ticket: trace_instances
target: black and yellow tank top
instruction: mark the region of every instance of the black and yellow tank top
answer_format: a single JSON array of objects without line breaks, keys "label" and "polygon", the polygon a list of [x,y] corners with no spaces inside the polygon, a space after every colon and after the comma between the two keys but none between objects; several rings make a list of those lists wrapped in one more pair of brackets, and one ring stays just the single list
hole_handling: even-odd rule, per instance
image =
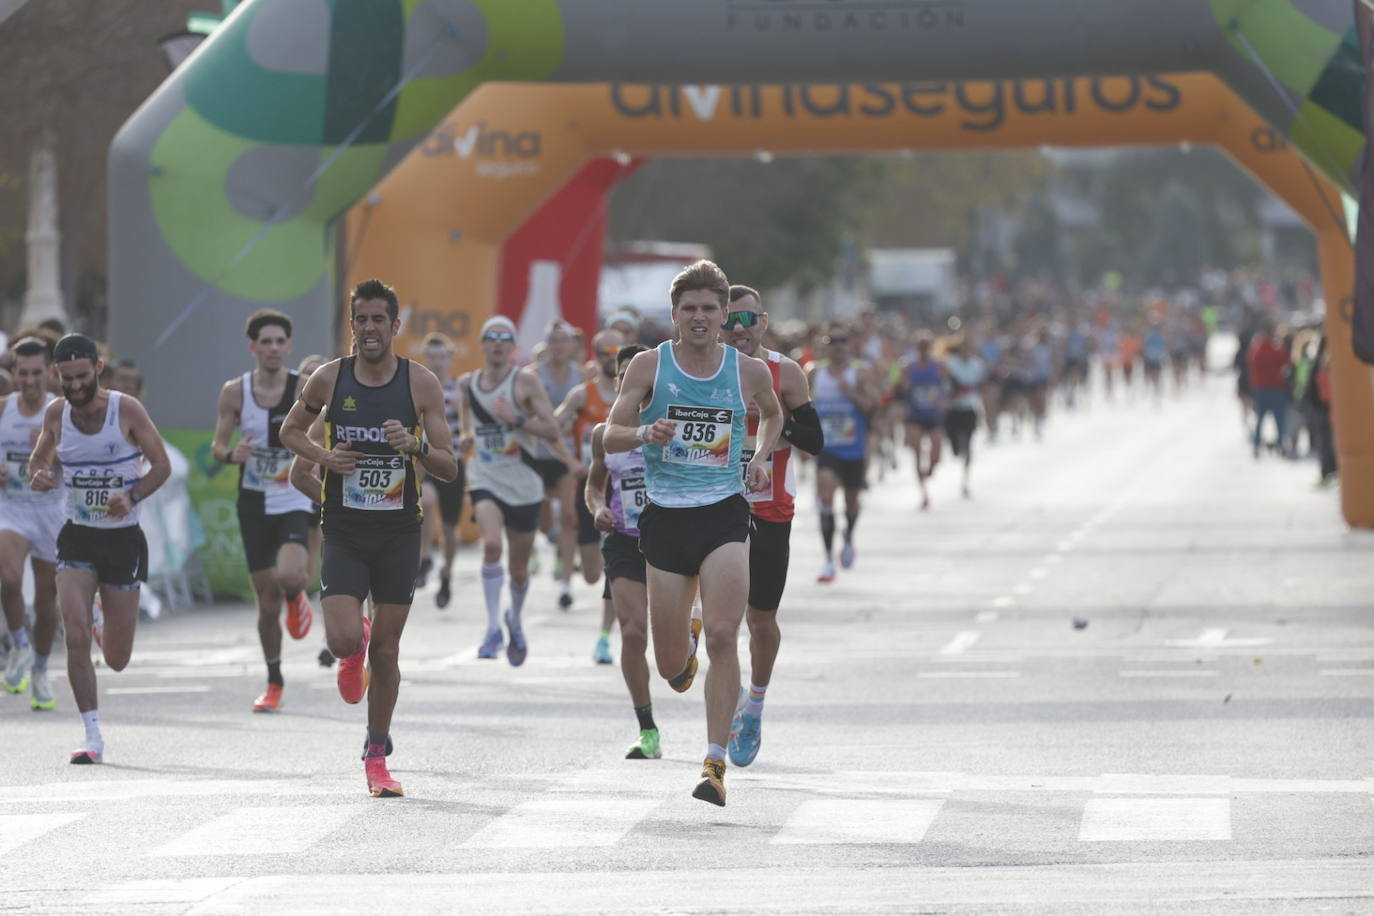
[{"label": "black and yellow tank top", "polygon": [[351,441],[353,450],[363,453],[352,473],[346,476],[323,470],[322,520],[325,525],[347,525],[351,527],[418,527],[422,512],[419,497],[420,477],[415,456],[400,454],[387,443],[382,424],[389,419],[399,420],[415,437],[422,435],[410,388],[410,359],[399,358],[396,372],[388,383],[379,387],[363,386],[354,375],[355,356],[343,357],[325,419],[325,447],[332,450],[339,442]]}]

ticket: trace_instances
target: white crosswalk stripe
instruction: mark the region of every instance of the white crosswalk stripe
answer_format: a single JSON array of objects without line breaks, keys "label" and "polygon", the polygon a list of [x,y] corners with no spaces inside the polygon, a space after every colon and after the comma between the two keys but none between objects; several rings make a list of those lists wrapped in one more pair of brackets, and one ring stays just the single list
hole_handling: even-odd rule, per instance
[{"label": "white crosswalk stripe", "polygon": [[1079,840],[1084,842],[1213,841],[1228,841],[1232,839],[1230,798],[1110,798],[1088,800],[1080,826]]},{"label": "white crosswalk stripe", "polygon": [[802,802],[771,841],[775,844],[793,845],[909,843],[919,843],[944,806],[944,799],[877,800],[871,799],[815,799]]},{"label": "white crosswalk stripe", "polygon": [[185,833],[151,852],[155,856],[196,856],[301,853],[360,813],[359,807],[325,806],[288,806],[241,808]]},{"label": "white crosswalk stripe", "polygon": [[541,798],[521,804],[481,829],[462,845],[471,848],[547,848],[597,846],[613,846],[661,803],[661,799],[607,796],[582,798]]},{"label": "white crosswalk stripe", "polygon": [[86,817],[86,813],[51,813],[38,814],[0,815],[0,855],[8,853],[51,832]]}]

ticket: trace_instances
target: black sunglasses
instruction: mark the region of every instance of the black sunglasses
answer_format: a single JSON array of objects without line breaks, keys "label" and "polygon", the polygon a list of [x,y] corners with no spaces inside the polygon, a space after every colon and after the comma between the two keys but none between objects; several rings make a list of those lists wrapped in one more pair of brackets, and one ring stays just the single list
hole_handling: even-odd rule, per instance
[{"label": "black sunglasses", "polygon": [[515,335],[509,332],[503,331],[499,332],[495,331],[484,333],[481,338],[483,342],[494,341],[513,342],[515,339]]},{"label": "black sunglasses", "polygon": [[721,327],[725,330],[730,330],[737,325],[744,328],[750,328],[756,326],[760,320],[760,314],[752,311],[743,310],[729,312],[725,317]]}]

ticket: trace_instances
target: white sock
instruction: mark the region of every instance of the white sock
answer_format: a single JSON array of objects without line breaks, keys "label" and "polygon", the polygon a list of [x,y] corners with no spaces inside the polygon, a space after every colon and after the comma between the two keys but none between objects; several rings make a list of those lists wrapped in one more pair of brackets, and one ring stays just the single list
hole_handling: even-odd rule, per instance
[{"label": "white sock", "polygon": [[498,630],[500,626],[500,599],[505,577],[504,569],[500,563],[494,564],[483,564],[481,571],[482,584],[488,613],[488,631]]},{"label": "white sock", "polygon": [[98,745],[103,743],[99,723],[98,709],[88,711],[81,714],[86,734],[88,744],[93,741]]},{"label": "white sock", "polygon": [[751,682],[748,697],[743,710],[752,716],[760,716],[764,703],[764,697],[767,687],[761,687]]},{"label": "white sock", "polygon": [[713,744],[709,744],[705,756],[722,761],[726,760],[726,755],[725,748],[719,745]]}]

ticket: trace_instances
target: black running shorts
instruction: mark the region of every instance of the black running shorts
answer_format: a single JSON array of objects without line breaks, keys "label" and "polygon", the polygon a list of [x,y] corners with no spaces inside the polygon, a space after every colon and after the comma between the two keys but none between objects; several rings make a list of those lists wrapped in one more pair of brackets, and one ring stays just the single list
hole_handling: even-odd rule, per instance
[{"label": "black running shorts", "polygon": [[961,457],[969,452],[971,446],[972,438],[977,426],[977,412],[973,408],[951,408],[946,414],[945,421],[946,432],[950,441],[953,452],[956,457]]},{"label": "black running shorts", "polygon": [[457,474],[453,481],[445,482],[434,477],[426,477],[426,484],[434,487],[437,494],[441,520],[445,526],[451,527],[457,525],[461,520],[461,513],[466,493],[465,465],[459,460]]},{"label": "black running shorts", "polygon": [[640,583],[646,582],[646,572],[645,559],[640,550],[639,540],[631,536],[613,530],[607,536],[601,547],[604,564],[604,574],[608,584],[612,579],[627,578]]},{"label": "black running shorts", "polygon": [[376,530],[359,530],[351,526],[325,525],[321,574],[322,598],[346,594],[361,601],[370,593],[376,604],[408,605],[412,603],[419,560],[421,533],[418,525]]},{"label": "black running shorts", "polygon": [[[574,498],[578,522],[577,539],[576,543],[581,546],[597,543],[601,538],[601,533],[596,528],[594,518],[585,502],[585,486],[577,486]],[[579,484],[585,484],[585,480],[579,480]]]},{"label": "black running shorts", "polygon": [[743,496],[736,494],[718,502],[700,507],[672,508],[650,504],[644,508],[639,519],[640,549],[647,563],[660,570],[685,576],[697,576],[704,561],[715,549],[727,544],[748,541],[750,514],[749,505]]},{"label": "black running shorts", "polygon": [[542,501],[525,505],[513,506],[502,501],[489,491],[484,489],[472,489],[470,495],[474,510],[479,502],[490,501],[496,504],[502,513],[504,526],[512,532],[529,533],[538,530]]},{"label": "black running shorts", "polygon": [[553,490],[568,472],[568,467],[564,462],[556,458],[536,458],[531,460],[531,464],[542,480],[546,490]]},{"label": "black running shorts", "polygon": [[850,490],[861,490],[866,488],[865,459],[861,458],[852,459],[840,458],[822,450],[816,459],[817,469],[830,469],[838,476],[843,487]]},{"label": "black running shorts", "polygon": [[82,569],[94,572],[100,585],[122,588],[130,588],[147,581],[148,567],[148,547],[143,531],[139,525],[114,528],[96,528],[67,521],[58,534],[57,549],[59,569],[68,568]]},{"label": "black running shorts", "polygon": [[774,611],[778,609],[785,586],[789,566],[791,521],[777,522],[761,519],[755,516],[751,520],[750,549],[750,580],[749,607],[761,611]]},{"label": "black running shorts", "polygon": [[241,507],[238,512],[240,533],[249,572],[254,573],[275,567],[280,546],[287,543],[296,543],[307,549],[309,531],[314,519],[314,514],[303,510],[271,515],[258,511]]}]

